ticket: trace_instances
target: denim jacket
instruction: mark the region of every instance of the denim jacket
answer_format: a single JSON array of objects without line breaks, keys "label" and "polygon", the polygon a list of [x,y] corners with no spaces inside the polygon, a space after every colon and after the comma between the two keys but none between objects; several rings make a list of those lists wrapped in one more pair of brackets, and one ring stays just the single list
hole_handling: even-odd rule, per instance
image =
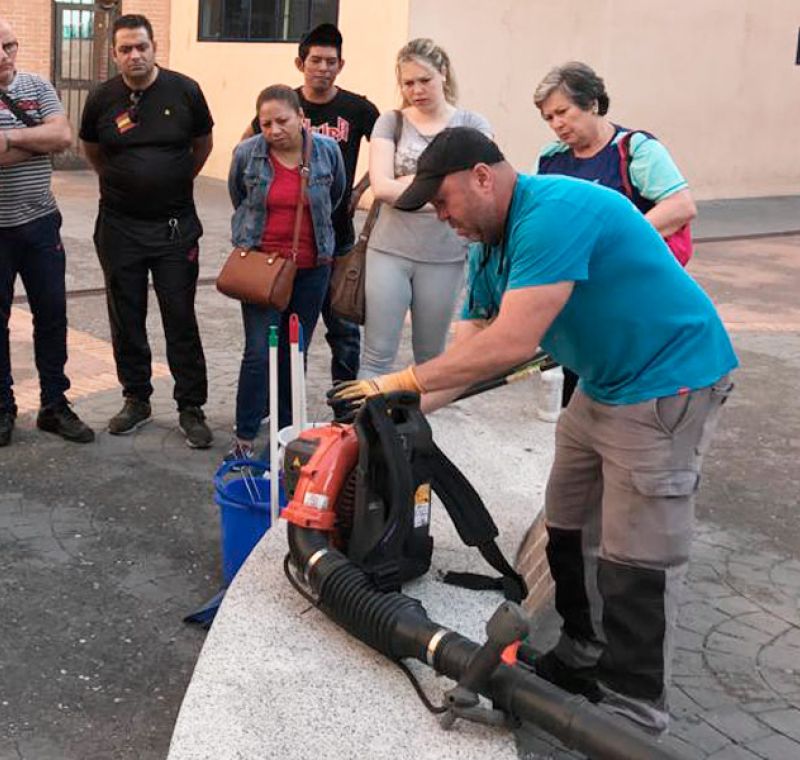
[{"label": "denim jacket", "polygon": [[[269,157],[269,147],[263,136],[259,134],[240,143],[235,149],[229,173],[228,184],[229,193],[235,210],[231,221],[233,246],[252,248],[259,246],[267,219],[266,200],[274,173]],[[335,253],[335,236],[332,221],[332,213],[341,200],[345,189],[345,172],[340,149],[333,139],[321,135],[304,132],[304,140],[312,138],[310,173],[307,192],[318,254],[317,263],[322,264],[330,261]]]}]

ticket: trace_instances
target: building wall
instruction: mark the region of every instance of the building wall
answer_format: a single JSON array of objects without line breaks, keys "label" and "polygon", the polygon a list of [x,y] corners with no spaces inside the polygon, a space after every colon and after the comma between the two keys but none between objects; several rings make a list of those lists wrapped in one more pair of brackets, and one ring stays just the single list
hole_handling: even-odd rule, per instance
[{"label": "building wall", "polygon": [[[169,0],[122,0],[122,14],[135,13],[144,15],[149,19],[153,27],[157,48],[157,61],[165,67],[170,67],[170,38],[171,6],[185,9],[191,0],[177,0],[173,3]],[[196,2],[190,4],[197,6]]]},{"label": "building wall", "polygon": [[667,5],[631,0],[493,0],[489,14],[485,0],[410,0],[409,36],[431,36],[450,52],[461,87],[463,104],[483,112],[494,125],[498,140],[517,167],[530,169],[541,146],[553,137],[531,102],[534,88],[551,66],[577,59],[589,63],[604,77],[611,99],[610,117],[619,123],[651,130],[666,143],[699,199],[797,193],[800,160],[795,127],[800,121],[800,69],[795,60],[800,11],[795,0],[675,0]]},{"label": "building wall", "polygon": [[[11,24],[20,42],[20,48],[17,59],[19,68],[50,78],[52,74],[53,18],[53,0],[3,0],[0,10],[0,16]],[[122,13],[142,13],[151,20],[158,45],[158,61],[165,66],[169,66],[170,20],[170,0],[123,0],[121,8]],[[190,1],[182,0],[176,6]]]},{"label": "building wall", "polygon": [[0,8],[0,17],[10,23],[20,43],[20,47],[17,57],[17,64],[20,69],[32,72],[49,78],[51,74],[51,61],[52,29],[51,25],[52,9],[51,0],[4,0]]},{"label": "building wall", "polygon": [[[193,2],[189,10],[183,2],[173,2],[171,23],[171,68],[191,76],[201,84],[215,120],[214,149],[204,171],[205,175],[221,178],[227,177],[231,152],[254,115],[256,97],[263,88],[271,84],[282,83],[296,86],[302,83],[302,76],[294,66],[298,43],[254,43],[198,42],[198,3]],[[343,87],[368,96],[381,110],[395,107],[398,99],[394,76],[394,55],[407,39],[408,0],[340,0],[339,26],[344,36],[343,56],[346,65],[337,81]],[[362,150],[359,171],[366,167],[366,151]]]}]

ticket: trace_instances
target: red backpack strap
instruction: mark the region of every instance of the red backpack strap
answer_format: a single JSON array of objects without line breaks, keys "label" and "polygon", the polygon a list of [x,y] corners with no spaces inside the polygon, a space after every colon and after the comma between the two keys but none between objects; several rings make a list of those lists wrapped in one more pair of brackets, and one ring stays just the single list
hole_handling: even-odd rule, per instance
[{"label": "red backpack strap", "polygon": [[628,131],[619,140],[617,145],[619,156],[619,171],[624,192],[629,199],[633,199],[633,189],[630,174],[630,164],[631,160],[630,151],[630,139],[636,131]]},{"label": "red backpack strap", "polygon": [[630,168],[633,157],[631,153],[630,144],[632,137],[637,134],[641,134],[647,139],[656,139],[652,134],[643,130],[630,130],[623,135],[619,140],[617,145],[619,156],[619,168],[623,189],[628,198],[633,199],[634,195],[633,185],[630,173]]}]

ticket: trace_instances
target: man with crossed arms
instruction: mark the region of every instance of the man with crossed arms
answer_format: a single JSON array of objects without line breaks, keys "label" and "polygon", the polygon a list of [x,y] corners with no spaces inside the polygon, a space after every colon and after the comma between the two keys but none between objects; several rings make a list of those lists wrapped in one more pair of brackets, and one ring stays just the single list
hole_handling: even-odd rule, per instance
[{"label": "man with crossed arms", "polygon": [[66,149],[71,143],[71,129],[53,86],[40,76],[16,70],[16,60],[19,43],[10,25],[0,18],[0,447],[10,444],[17,414],[10,360],[9,321],[16,277],[21,276],[33,319],[33,337],[36,365],[39,377],[41,407],[36,420],[37,427],[73,442],[86,443],[94,440],[94,433],[72,410],[64,395],[71,385],[64,371],[67,358],[67,326],[65,280],[65,252],[60,236],[61,216],[51,189],[52,164],[50,154]]}]

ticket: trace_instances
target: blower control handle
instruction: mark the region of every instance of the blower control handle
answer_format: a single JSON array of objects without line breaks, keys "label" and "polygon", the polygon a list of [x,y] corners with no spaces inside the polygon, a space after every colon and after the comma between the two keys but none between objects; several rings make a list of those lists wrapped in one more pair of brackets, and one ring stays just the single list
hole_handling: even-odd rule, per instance
[{"label": "blower control handle", "polygon": [[446,729],[450,728],[457,717],[461,717],[485,723],[504,723],[507,717],[502,712],[493,710],[484,710],[478,707],[479,699],[478,692],[501,662],[502,652],[511,644],[525,637],[529,631],[529,622],[522,608],[513,602],[506,601],[495,611],[486,626],[487,640],[470,660],[456,687],[445,693],[445,706],[449,709],[442,717],[442,726]]}]

